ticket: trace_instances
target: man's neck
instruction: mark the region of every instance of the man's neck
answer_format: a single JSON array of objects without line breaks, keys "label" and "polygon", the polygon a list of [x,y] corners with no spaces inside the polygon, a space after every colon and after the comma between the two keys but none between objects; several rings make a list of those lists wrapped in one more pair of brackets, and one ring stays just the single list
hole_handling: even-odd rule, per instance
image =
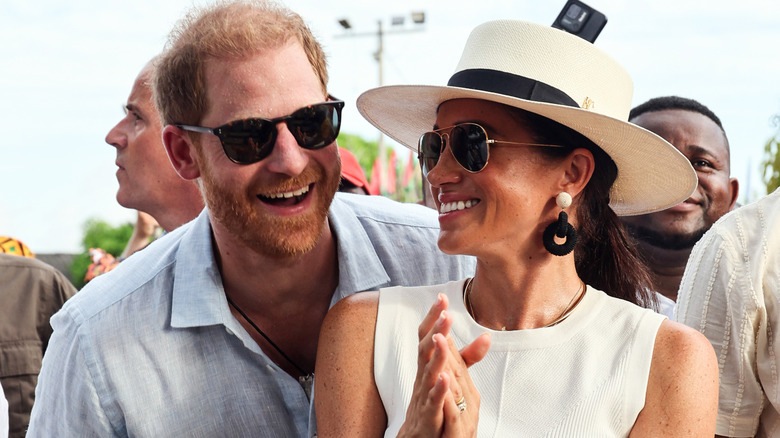
[{"label": "man's neck", "polygon": [[649,267],[654,289],[656,291],[669,298],[676,301],[678,289],[692,248],[681,249],[679,250],[663,249],[649,244],[645,242],[639,241],[638,247],[643,258]]},{"label": "man's neck", "polygon": [[195,218],[200,214],[203,208],[203,202],[198,198],[182,196],[174,200],[170,201],[168,204],[162,205],[154,211],[150,213],[157,221],[162,228],[167,232],[172,231]]},{"label": "man's neck", "polygon": [[260,254],[232,239],[220,241],[215,234],[216,257],[225,290],[234,300],[246,303],[248,313],[261,308],[284,305],[291,303],[300,305],[305,302],[310,304],[314,301],[326,301],[323,295],[331,295],[338,282],[338,266],[335,239],[326,220],[322,234],[312,249],[299,255],[281,256]]},{"label": "man's neck", "polygon": [[[319,330],[338,283],[338,264],[335,238],[326,221],[320,238],[313,249],[299,256],[279,257],[258,254],[230,239],[219,242],[215,234],[215,253],[226,295],[280,348],[300,367],[308,373],[313,371]],[[290,374],[297,377],[300,373],[258,334],[256,329],[233,309],[231,310],[236,318],[270,358]]]}]

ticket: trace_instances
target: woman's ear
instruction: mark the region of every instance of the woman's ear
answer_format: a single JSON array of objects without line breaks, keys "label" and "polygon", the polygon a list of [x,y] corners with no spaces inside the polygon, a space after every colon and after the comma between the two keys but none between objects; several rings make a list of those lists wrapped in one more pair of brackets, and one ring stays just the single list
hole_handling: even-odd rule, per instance
[{"label": "woman's ear", "polygon": [[573,197],[580,193],[585,187],[591,178],[595,168],[595,161],[591,152],[585,148],[578,148],[571,152],[564,162],[565,169],[564,176],[561,182],[562,184],[561,191],[566,191]]},{"label": "woman's ear", "polygon": [[172,125],[166,125],[162,132],[162,138],[165,149],[171,163],[179,176],[186,180],[193,180],[200,177],[200,172],[198,160],[199,156],[195,148],[188,135],[181,129]]}]

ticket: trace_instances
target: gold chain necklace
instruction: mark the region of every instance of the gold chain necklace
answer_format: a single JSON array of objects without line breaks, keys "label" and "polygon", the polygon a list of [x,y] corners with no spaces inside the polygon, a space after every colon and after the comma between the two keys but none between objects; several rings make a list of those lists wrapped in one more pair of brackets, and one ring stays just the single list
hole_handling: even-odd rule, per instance
[{"label": "gold chain necklace", "polygon": [[[561,314],[554,320],[550,323],[539,328],[547,328],[558,324],[567,318],[573,310],[582,300],[585,294],[586,290],[584,282],[581,282],[580,286],[577,291]],[[464,303],[468,312],[475,321],[478,321],[471,300],[471,294],[473,277],[470,277],[464,289]],[[505,331],[507,327],[503,326],[500,330]]]}]

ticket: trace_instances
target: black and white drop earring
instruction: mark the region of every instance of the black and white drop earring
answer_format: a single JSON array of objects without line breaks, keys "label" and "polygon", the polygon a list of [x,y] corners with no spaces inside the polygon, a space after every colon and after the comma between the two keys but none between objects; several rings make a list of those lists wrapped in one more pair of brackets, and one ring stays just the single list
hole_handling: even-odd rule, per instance
[{"label": "black and white drop earring", "polygon": [[[559,214],[557,221],[547,226],[543,234],[543,242],[546,249],[552,254],[558,256],[563,256],[572,252],[575,246],[577,239],[576,229],[568,222],[568,215],[563,210],[569,207],[573,201],[571,195],[566,192],[560,192],[556,198],[556,203],[562,210]],[[565,242],[561,244],[556,243],[554,239],[557,235],[558,238],[566,238]]]}]

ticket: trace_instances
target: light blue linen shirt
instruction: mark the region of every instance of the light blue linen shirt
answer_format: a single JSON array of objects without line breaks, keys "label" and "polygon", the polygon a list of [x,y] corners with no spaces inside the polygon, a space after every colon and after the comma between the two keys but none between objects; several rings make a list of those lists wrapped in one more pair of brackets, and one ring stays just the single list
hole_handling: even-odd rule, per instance
[{"label": "light blue linen shirt", "polygon": [[[208,211],[204,210],[198,218],[161,238],[108,273],[93,280],[50,320],[54,331],[43,360],[28,437],[97,437],[120,436],[149,437],[302,437],[315,435],[309,420],[310,401],[299,383],[270,360],[230,312],[213,252]],[[393,285],[421,285],[436,284],[473,275],[474,259],[444,255],[437,247],[438,225],[435,211],[421,206],[397,203],[380,197],[338,194],[330,207],[329,218],[337,240],[339,280],[332,302],[353,293]]]}]

